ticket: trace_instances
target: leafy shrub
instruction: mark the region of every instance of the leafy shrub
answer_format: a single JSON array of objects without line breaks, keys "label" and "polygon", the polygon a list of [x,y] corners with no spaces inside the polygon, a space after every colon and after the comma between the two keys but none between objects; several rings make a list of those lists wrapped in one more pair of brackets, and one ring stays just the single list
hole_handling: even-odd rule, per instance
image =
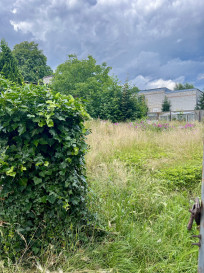
[{"label": "leafy shrub", "polygon": [[85,174],[84,157],[87,147],[85,140],[86,130],[83,122],[88,116],[79,102],[72,97],[53,93],[42,86],[25,85],[21,87],[15,85],[0,77],[1,92],[0,97],[0,246],[0,255],[11,258],[18,257],[24,252],[37,254],[41,248],[47,247],[50,243],[54,246],[57,242],[62,249],[66,244],[66,239],[70,236],[74,221],[78,223],[86,220],[86,201],[87,186]]},{"label": "leafy shrub", "polygon": [[200,165],[190,166],[192,165],[188,165],[184,166],[180,166],[172,168],[163,169],[157,172],[156,176],[164,180],[168,183],[170,187],[175,189],[178,188],[191,188],[195,187],[196,184],[201,182],[202,174],[202,166]]}]

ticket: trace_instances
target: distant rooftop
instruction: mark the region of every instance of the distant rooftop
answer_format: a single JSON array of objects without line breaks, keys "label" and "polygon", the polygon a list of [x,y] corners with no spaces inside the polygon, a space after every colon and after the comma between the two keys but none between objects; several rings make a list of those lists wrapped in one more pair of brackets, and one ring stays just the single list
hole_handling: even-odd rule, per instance
[{"label": "distant rooftop", "polygon": [[139,93],[142,92],[142,93],[145,92],[151,92],[160,91],[164,91],[166,93],[177,93],[182,92],[193,91],[198,90],[196,91],[204,92],[204,91],[202,91],[196,88],[190,89],[175,90],[171,90],[165,87],[161,88],[157,88],[144,90],[140,90]]},{"label": "distant rooftop", "polygon": [[165,91],[165,93],[168,92],[173,92],[171,90],[165,87],[161,87],[163,88],[156,88],[152,89],[140,90],[140,92],[148,92],[161,91]]}]

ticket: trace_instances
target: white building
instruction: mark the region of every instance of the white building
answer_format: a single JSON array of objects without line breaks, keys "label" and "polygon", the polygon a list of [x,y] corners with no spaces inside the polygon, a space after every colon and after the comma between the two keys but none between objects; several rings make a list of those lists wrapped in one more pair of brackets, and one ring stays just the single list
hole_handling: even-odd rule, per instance
[{"label": "white building", "polygon": [[43,83],[46,84],[50,84],[53,78],[52,74],[51,76],[47,76],[43,77]]},{"label": "white building", "polygon": [[167,99],[171,102],[171,111],[190,111],[195,110],[195,108],[199,99],[199,98],[203,92],[198,89],[194,88],[193,89],[177,90],[173,91],[167,88],[157,88],[155,89],[143,90],[139,92],[139,94],[144,95],[146,100],[149,111],[150,112],[162,112],[162,105],[166,95]]}]

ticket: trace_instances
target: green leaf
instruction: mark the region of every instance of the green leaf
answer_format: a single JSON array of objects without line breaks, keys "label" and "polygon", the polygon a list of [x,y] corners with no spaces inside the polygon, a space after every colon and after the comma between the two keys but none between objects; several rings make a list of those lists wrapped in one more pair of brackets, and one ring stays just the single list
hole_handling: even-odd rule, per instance
[{"label": "green leaf", "polygon": [[37,185],[39,184],[42,183],[42,178],[34,177],[33,180],[36,186]]},{"label": "green leaf", "polygon": [[19,184],[22,186],[27,186],[28,179],[26,178],[22,178],[19,180]]},{"label": "green leaf", "polygon": [[12,166],[6,173],[7,176],[10,176],[15,177],[16,173],[15,171],[14,173],[14,166]]},{"label": "green leaf", "polygon": [[40,248],[34,247],[33,245],[32,250],[36,256],[39,252],[40,250]]},{"label": "green leaf", "polygon": [[72,155],[77,155],[79,151],[79,148],[78,147],[74,147],[74,152],[73,150]]},{"label": "green leaf", "polygon": [[48,127],[53,127],[54,125],[54,123],[52,119],[47,119],[46,124],[47,122]]},{"label": "green leaf", "polygon": [[44,166],[48,166],[49,164],[48,160],[47,162],[46,160],[44,163]]},{"label": "green leaf", "polygon": [[27,169],[25,166],[21,166],[21,172],[22,172]]},{"label": "green leaf", "polygon": [[40,122],[38,122],[39,127],[43,127],[45,124],[46,126],[46,124],[45,120],[40,120]]},{"label": "green leaf", "polygon": [[48,196],[47,199],[51,204],[54,204],[55,200],[56,202],[56,197],[52,194]]},{"label": "green leaf", "polygon": [[35,115],[29,114],[27,114],[27,117],[31,118],[35,117]]},{"label": "green leaf", "polygon": [[43,196],[42,199],[41,197],[39,201],[43,203],[46,203],[47,201],[47,196]]},{"label": "green leaf", "polygon": [[22,135],[26,130],[26,129],[25,125],[21,124],[18,129],[19,135]]},{"label": "green leaf", "polygon": [[33,144],[37,147],[39,142],[38,138],[37,140],[36,138],[33,142]]}]

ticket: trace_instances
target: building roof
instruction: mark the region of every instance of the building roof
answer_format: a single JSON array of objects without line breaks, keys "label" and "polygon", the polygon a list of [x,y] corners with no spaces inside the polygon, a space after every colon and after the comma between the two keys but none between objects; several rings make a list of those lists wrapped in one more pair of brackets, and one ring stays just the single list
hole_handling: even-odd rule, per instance
[{"label": "building roof", "polygon": [[203,93],[204,91],[202,91],[196,88],[190,89],[175,90],[171,90],[165,87],[161,88],[150,89],[144,90],[140,90],[139,93],[142,92],[140,93],[148,92],[163,91],[166,93],[173,93],[171,94],[176,93],[183,92],[194,91],[198,91]]},{"label": "building roof", "polygon": [[164,92],[167,93],[177,93],[182,92],[195,91],[204,92],[196,88],[192,88],[194,89],[187,89],[175,90],[171,91],[173,90],[168,90],[171,92]]},{"label": "building roof", "polygon": [[161,91],[165,91],[165,93],[169,91],[171,92],[171,90],[165,87],[161,88],[157,88],[144,90],[140,90],[139,93],[142,92],[150,92]]}]

